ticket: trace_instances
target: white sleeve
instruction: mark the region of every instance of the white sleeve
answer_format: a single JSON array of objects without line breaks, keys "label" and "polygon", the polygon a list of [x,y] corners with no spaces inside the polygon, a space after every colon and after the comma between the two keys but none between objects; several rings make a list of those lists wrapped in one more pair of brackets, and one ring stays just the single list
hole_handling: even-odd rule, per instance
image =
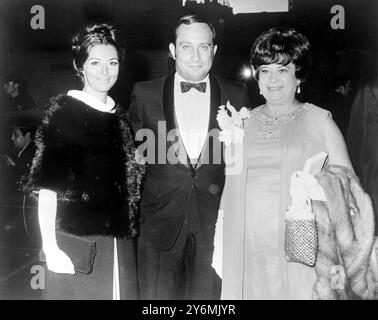
[{"label": "white sleeve", "polygon": [[50,190],[44,189],[39,190],[38,211],[38,216],[41,234],[42,240],[42,247],[45,252],[53,249],[57,249],[56,236],[56,227],[57,201],[57,196],[56,192]]}]

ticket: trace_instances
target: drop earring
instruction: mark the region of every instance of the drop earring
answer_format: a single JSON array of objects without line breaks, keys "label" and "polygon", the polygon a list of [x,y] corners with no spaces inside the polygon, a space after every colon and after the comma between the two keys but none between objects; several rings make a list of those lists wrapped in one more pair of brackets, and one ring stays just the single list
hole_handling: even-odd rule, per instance
[{"label": "drop earring", "polygon": [[301,92],[300,85],[298,84],[296,92],[298,93],[296,94],[300,94]]}]

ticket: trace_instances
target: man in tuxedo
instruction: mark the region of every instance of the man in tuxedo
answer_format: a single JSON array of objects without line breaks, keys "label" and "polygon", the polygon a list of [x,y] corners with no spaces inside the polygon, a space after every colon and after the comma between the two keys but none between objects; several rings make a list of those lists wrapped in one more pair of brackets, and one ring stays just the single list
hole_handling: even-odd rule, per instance
[{"label": "man in tuxedo", "polygon": [[[218,107],[229,101],[237,109],[249,105],[246,88],[241,84],[220,79],[209,73],[217,49],[214,26],[196,16],[185,16],[179,20],[175,33],[175,40],[168,47],[175,61],[176,73],[160,79],[137,83],[133,89],[129,111],[131,121],[138,141],[143,137],[155,137],[154,143],[144,143],[147,153],[151,152],[147,158],[147,171],[141,203],[140,233],[138,243],[138,272],[141,299],[219,299],[221,281],[211,266],[215,225],[225,180],[225,167],[221,151],[222,145],[219,141],[219,128],[216,118]],[[175,157],[170,157],[173,149]]]}]

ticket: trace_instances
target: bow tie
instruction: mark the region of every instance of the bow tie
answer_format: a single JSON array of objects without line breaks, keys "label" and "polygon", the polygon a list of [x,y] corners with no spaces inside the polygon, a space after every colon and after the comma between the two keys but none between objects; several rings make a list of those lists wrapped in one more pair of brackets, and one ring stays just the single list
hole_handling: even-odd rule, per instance
[{"label": "bow tie", "polygon": [[206,82],[195,83],[185,82],[180,82],[181,89],[182,93],[184,93],[188,91],[192,88],[194,88],[198,90],[199,91],[204,93],[206,90]]}]

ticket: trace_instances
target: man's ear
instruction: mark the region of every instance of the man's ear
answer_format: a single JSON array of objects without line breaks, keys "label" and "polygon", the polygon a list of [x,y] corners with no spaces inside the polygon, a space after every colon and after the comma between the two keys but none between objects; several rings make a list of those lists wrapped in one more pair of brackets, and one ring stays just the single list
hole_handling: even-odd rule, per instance
[{"label": "man's ear", "polygon": [[214,57],[215,56],[217,49],[217,45],[214,45],[213,52]]},{"label": "man's ear", "polygon": [[175,45],[172,43],[170,43],[169,46],[169,50],[171,54],[171,57],[174,59],[176,59],[175,50]]}]

